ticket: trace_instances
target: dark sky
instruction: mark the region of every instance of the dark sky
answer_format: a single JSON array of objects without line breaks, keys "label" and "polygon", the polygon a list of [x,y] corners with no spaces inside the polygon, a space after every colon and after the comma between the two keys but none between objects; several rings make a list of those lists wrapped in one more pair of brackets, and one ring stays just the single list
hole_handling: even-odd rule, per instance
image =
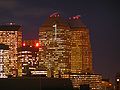
[{"label": "dark sky", "polygon": [[14,22],[23,26],[23,38],[26,39],[31,39],[38,38],[38,35],[37,37],[39,27],[49,15],[56,11],[60,12],[63,17],[66,18],[70,16],[77,15],[81,15],[81,18],[90,30],[90,34],[92,47],[93,53],[93,64],[95,72],[98,73],[103,74],[103,76],[110,78],[114,78],[114,76],[116,72],[120,72],[120,57],[119,59],[120,53],[120,39],[119,41],[120,35],[120,10],[120,6],[118,1],[116,0],[0,0],[0,23],[3,24],[9,22]]}]

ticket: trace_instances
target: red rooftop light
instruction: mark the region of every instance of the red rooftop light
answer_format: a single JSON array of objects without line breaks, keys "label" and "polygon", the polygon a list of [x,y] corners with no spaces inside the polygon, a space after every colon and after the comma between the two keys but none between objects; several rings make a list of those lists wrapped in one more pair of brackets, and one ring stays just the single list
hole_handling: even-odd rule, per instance
[{"label": "red rooftop light", "polygon": [[80,15],[77,15],[72,18],[74,19],[79,19],[80,17]]},{"label": "red rooftop light", "polygon": [[24,44],[23,42],[23,46],[26,46],[25,42]]},{"label": "red rooftop light", "polygon": [[59,17],[60,16],[58,12],[56,12],[52,14],[51,13],[50,17]]},{"label": "red rooftop light", "polygon": [[69,20],[74,19],[80,19],[81,16],[79,15],[75,15],[77,16],[69,17]]},{"label": "red rooftop light", "polygon": [[38,43],[36,43],[35,46],[38,47],[41,45]]}]

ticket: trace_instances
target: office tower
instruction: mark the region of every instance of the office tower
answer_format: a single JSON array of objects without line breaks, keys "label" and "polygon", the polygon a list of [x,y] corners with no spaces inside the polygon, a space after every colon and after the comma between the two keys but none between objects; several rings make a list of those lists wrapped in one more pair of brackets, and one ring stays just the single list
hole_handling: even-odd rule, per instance
[{"label": "office tower", "polygon": [[42,48],[40,48],[40,58],[41,64],[44,64],[48,69],[48,73],[49,75],[47,76],[55,76],[57,74],[64,74],[65,72],[69,72],[70,70],[70,62],[69,64],[70,60],[70,34],[69,29],[70,31],[69,25],[64,21],[66,20],[63,20],[59,14],[60,13],[53,13],[53,14],[48,17],[48,18],[43,24],[40,28],[39,31],[39,41],[41,44]]},{"label": "office tower", "polygon": [[39,68],[38,53],[39,49],[39,45],[40,45],[37,40],[24,40],[23,42],[23,46],[18,48],[18,58],[19,64],[21,64],[22,71],[20,72],[22,72],[22,76],[23,76],[30,75],[28,76],[32,75],[31,71],[35,71]]},{"label": "office tower", "polygon": [[22,43],[22,33],[21,29],[22,29],[20,25],[15,25],[14,23],[10,23],[5,25],[0,25],[0,43],[3,44],[4,44],[9,46],[9,61],[10,75],[13,75],[13,72],[15,74],[16,72],[16,75],[18,71],[17,58],[17,48],[20,47],[21,47]]},{"label": "office tower", "polygon": [[82,84],[84,85],[80,85],[80,90],[90,90],[89,84]]},{"label": "office tower", "polygon": [[0,78],[7,78],[7,77],[9,73],[9,46],[4,44],[0,44]]},{"label": "office tower", "polygon": [[74,73],[90,73],[94,72],[92,70],[92,56],[91,47],[89,35],[89,29],[83,24],[79,15],[69,18],[68,22],[70,26],[71,30],[70,29],[71,35],[71,72]]}]

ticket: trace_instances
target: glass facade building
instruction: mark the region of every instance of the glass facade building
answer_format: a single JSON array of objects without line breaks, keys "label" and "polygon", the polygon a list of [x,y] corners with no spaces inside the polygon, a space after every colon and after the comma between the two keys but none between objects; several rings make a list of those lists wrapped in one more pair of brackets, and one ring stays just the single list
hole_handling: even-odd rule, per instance
[{"label": "glass facade building", "polygon": [[92,54],[90,41],[89,34],[89,30],[82,22],[78,14],[77,16],[76,16],[69,18],[68,22],[70,26],[71,40],[71,61],[70,59],[71,65],[71,72],[74,73],[90,73],[94,72],[92,70]]}]

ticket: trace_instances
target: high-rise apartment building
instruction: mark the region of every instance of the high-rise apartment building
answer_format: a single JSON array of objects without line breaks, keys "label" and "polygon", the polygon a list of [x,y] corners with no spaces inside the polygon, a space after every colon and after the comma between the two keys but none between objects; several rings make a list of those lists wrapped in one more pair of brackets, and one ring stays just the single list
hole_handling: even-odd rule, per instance
[{"label": "high-rise apartment building", "polygon": [[18,68],[17,59],[17,48],[22,46],[22,33],[21,29],[22,29],[20,25],[16,25],[12,23],[4,25],[0,25],[0,43],[3,44],[10,46],[9,47],[9,61],[10,75],[14,74],[13,73],[13,71],[17,73],[19,66]]},{"label": "high-rise apartment building", "polygon": [[71,72],[74,73],[92,73],[92,56],[91,47],[89,35],[89,30],[82,22],[79,15],[69,18],[69,21],[68,22],[70,26],[71,30],[70,29],[71,35],[71,61],[70,59],[71,65]]},{"label": "high-rise apartment building", "polygon": [[59,13],[55,13],[51,15],[48,18],[43,24],[40,28],[39,31],[39,40],[40,42],[42,47],[41,47],[39,51],[40,51],[40,58],[41,64],[44,64],[48,69],[48,74],[51,74],[49,75],[47,76],[52,76],[56,77],[54,76],[59,73],[60,74],[64,74],[62,73],[69,72],[70,70],[70,57],[71,59],[70,54],[70,29],[68,23],[64,22],[66,21],[64,20],[60,17]]}]

